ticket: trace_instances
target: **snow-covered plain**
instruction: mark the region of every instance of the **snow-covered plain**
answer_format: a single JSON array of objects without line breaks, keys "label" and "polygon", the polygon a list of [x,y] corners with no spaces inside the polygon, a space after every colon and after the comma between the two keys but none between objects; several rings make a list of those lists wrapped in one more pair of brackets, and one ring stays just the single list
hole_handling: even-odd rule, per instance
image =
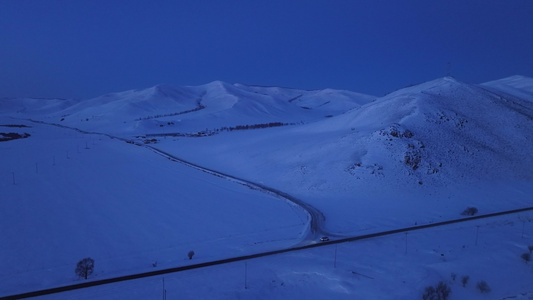
[{"label": "snow-covered plain", "polygon": [[[143,90],[122,92],[82,101],[54,99],[1,99],[0,125],[17,124],[31,127],[0,127],[0,132],[30,133],[30,137],[0,143],[2,153],[1,198],[0,296],[80,282],[73,271],[76,261],[89,255],[97,261],[92,280],[289,247],[307,237],[309,218],[306,212],[285,200],[167,159],[146,147],[144,143],[195,164],[283,191],[319,209],[325,218],[322,230],[333,238],[363,234],[459,218],[466,206],[475,206],[483,213],[533,206],[533,78],[515,76],[479,85],[466,84],[447,77],[399,90],[380,98],[344,91],[306,91],[215,82],[197,87],[158,86]],[[533,269],[519,257],[533,242],[533,213],[523,213],[479,221],[265,257],[246,262],[248,289],[244,288],[244,263],[240,262],[164,276],[168,298],[354,299],[419,299],[425,287],[445,279],[452,288],[452,299],[500,299],[533,291]],[[54,295],[47,298],[161,299],[163,276]],[[487,280],[493,291],[481,295],[474,287],[478,280]],[[464,289],[459,282],[462,275],[469,275],[471,281]],[[186,255],[190,249],[196,253],[191,262]]]}]

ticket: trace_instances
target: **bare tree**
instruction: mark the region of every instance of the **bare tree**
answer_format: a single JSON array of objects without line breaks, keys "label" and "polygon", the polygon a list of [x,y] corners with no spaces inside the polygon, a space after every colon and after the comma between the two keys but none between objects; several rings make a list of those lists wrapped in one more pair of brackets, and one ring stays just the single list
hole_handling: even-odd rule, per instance
[{"label": "bare tree", "polygon": [[422,295],[422,299],[425,300],[446,300],[448,299],[451,292],[450,288],[447,284],[442,281],[440,281],[435,288],[433,286],[429,286],[425,288],[424,292]]},{"label": "bare tree", "polygon": [[463,287],[465,287],[467,284],[469,280],[469,276],[467,275],[466,275],[462,277],[461,282]]},{"label": "bare tree", "polygon": [[78,262],[76,267],[75,272],[79,277],[83,277],[87,280],[88,276],[92,274],[94,270],[94,261],[91,257],[87,257]]},{"label": "bare tree", "polygon": [[476,286],[478,290],[482,293],[487,293],[491,291],[491,290],[488,284],[483,280],[482,280],[478,282]]}]

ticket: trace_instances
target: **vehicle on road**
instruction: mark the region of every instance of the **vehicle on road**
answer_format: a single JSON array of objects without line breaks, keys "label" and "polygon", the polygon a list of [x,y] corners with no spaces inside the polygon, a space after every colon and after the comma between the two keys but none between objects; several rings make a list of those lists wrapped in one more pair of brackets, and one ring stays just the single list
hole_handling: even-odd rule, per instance
[{"label": "vehicle on road", "polygon": [[321,237],[320,240],[321,242],[325,242],[329,241],[329,237],[325,236]]}]

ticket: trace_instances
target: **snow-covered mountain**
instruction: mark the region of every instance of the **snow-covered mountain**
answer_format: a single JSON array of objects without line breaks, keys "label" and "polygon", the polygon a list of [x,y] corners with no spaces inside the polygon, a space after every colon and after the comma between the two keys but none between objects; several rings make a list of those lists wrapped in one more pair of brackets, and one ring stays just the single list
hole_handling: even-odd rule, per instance
[{"label": "snow-covered mountain", "polygon": [[[425,198],[420,205],[439,208],[453,215],[467,204],[484,206],[489,210],[516,202],[529,201],[528,194],[532,185],[533,151],[533,106],[530,98],[511,96],[498,90],[460,82],[452,78],[443,78],[400,90],[330,118],[321,118],[305,124],[259,131],[244,131],[237,133],[223,133],[206,138],[192,139],[160,140],[158,147],[191,161],[268,184],[305,199],[326,213],[331,231],[350,232],[374,226],[380,217],[365,222],[362,218],[391,203],[400,207],[417,199]],[[392,211],[382,214],[383,222],[402,219]],[[418,218],[411,214],[405,221],[434,218],[421,210]],[[531,86],[531,79],[523,77],[520,85]]]},{"label": "snow-covered mountain", "polygon": [[[79,128],[117,133],[143,130],[152,132],[194,132],[202,130],[231,126],[277,122],[285,123],[306,122],[339,114],[373,100],[375,97],[347,91],[326,90],[318,91],[310,91],[282,88],[249,86],[216,81],[205,85],[184,87],[168,85],[160,85],[141,90],[133,90],[105,95],[92,99],[85,100],[70,106],[58,105],[54,107],[43,102],[43,112],[49,121]],[[161,128],[171,124],[176,125],[169,128]],[[34,109],[35,113],[39,113],[38,109]],[[18,112],[24,112],[19,107]]]},{"label": "snow-covered mountain", "polygon": [[524,100],[533,101],[533,79],[526,77],[517,75],[506,78],[485,83],[481,85],[494,91],[499,94],[503,93],[507,96],[514,96]]},{"label": "snow-covered mountain", "polygon": [[[405,88],[379,98],[347,91],[331,90],[306,91],[286,88],[230,84],[218,81],[195,87],[160,85],[146,89],[121,92],[86,100],[1,99],[0,104],[0,133],[15,132],[26,138],[1,143],[3,173],[0,187],[8,200],[0,202],[0,211],[11,212],[0,218],[0,232],[9,248],[0,251],[0,261],[6,262],[0,277],[21,287],[35,283],[43,273],[62,274],[79,255],[92,255],[107,268],[109,276],[142,270],[150,259],[159,260],[161,264],[184,264],[173,257],[173,252],[186,253],[191,245],[206,260],[297,244],[305,233],[307,222],[305,215],[282,201],[270,204],[276,198],[248,188],[235,187],[233,182],[206,174],[156,155],[155,149],[201,166],[279,190],[315,207],[325,218],[323,230],[335,237],[361,234],[457,218],[466,206],[474,206],[484,213],[530,206],[533,184],[533,78],[514,76],[482,84],[469,84],[447,77]],[[32,251],[45,240],[50,241],[44,248],[44,259]],[[81,234],[71,226],[78,223],[85,229]],[[442,275],[442,270],[425,271]],[[59,274],[55,282],[66,279]]]}]

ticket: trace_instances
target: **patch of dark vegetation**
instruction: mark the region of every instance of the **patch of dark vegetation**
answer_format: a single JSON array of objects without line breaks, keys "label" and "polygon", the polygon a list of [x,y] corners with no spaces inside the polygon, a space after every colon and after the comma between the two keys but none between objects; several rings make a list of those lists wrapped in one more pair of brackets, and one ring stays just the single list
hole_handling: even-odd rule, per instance
[{"label": "patch of dark vegetation", "polygon": [[164,117],[168,117],[195,112],[203,109],[207,107],[205,106],[200,104],[199,106],[193,109],[188,110],[184,111],[166,114],[162,114],[158,115],[144,117],[135,119],[135,121],[147,120],[152,119]]},{"label": "patch of dark vegetation", "polygon": [[476,288],[482,293],[488,293],[492,290],[491,289],[487,283],[486,281],[482,280],[477,283]]},{"label": "patch of dark vegetation", "polygon": [[168,133],[150,134],[146,134],[146,136],[160,136],[183,137],[205,137],[214,135],[224,131],[228,131],[229,132],[237,130],[246,130],[259,129],[284,126],[293,125],[296,123],[269,122],[271,123],[254,124],[250,125],[239,125],[232,127],[223,127],[216,129],[211,130],[207,129],[206,130],[193,133]]},{"label": "patch of dark vegetation", "polygon": [[475,207],[467,207],[461,214],[461,215],[468,216],[474,216],[476,213],[477,215],[478,209]]},{"label": "patch of dark vegetation", "polygon": [[158,140],[154,138],[150,139],[146,139],[144,140],[144,144],[150,144],[154,143],[154,144],[158,142]]},{"label": "patch of dark vegetation", "polygon": [[413,170],[417,170],[418,169],[422,159],[422,155],[417,151],[409,151],[405,153],[404,159],[404,163],[408,166],[412,168]]},{"label": "patch of dark vegetation", "polygon": [[360,172],[364,171],[369,173],[373,175],[383,175],[383,168],[382,166],[377,164],[369,165],[364,165],[360,162],[358,162],[348,167],[346,170],[348,172],[352,175],[356,176],[361,173]]},{"label": "patch of dark vegetation", "polygon": [[391,136],[397,138],[406,138],[408,139],[413,137],[414,135],[411,131],[407,129],[403,129],[399,124],[393,124],[387,129],[381,130],[380,133],[383,136]]},{"label": "patch of dark vegetation", "polygon": [[12,124],[7,124],[5,125],[0,125],[0,127],[4,127],[17,128],[31,128],[31,126],[24,125]]},{"label": "patch of dark vegetation", "polygon": [[423,294],[422,295],[422,299],[425,300],[447,300],[449,297],[451,293],[451,289],[445,282],[441,281],[437,284],[437,286],[436,287],[430,286],[426,287]]},{"label": "patch of dark vegetation", "polygon": [[301,94],[297,96],[288,100],[289,104],[290,103],[302,97],[304,95]]},{"label": "patch of dark vegetation", "polygon": [[30,136],[30,134],[26,133],[21,134],[17,133],[0,133],[0,142],[3,142],[17,139],[26,138]]}]

